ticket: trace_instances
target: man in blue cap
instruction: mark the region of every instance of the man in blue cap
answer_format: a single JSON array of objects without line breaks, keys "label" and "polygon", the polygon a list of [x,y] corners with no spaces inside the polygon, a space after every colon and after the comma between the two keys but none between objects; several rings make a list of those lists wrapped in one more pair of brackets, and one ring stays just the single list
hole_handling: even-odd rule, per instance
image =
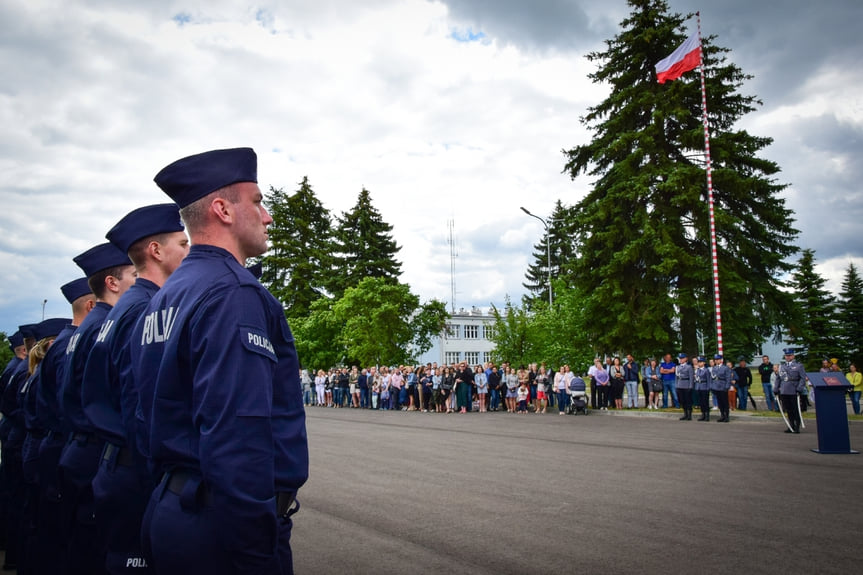
[{"label": "man in blue cap", "polygon": [[60,289],[64,297],[71,306],[72,320],[59,332],[40,365],[40,375],[35,392],[36,416],[47,431],[39,450],[39,503],[37,513],[36,530],[39,536],[39,547],[36,559],[36,574],[61,573],[67,563],[68,551],[64,537],[68,536],[68,528],[63,529],[64,523],[58,469],[61,454],[72,430],[71,425],[61,412],[58,395],[65,372],[66,350],[73,335],[86,316],[96,305],[95,298],[85,276],[64,284]]},{"label": "man in blue cap", "polygon": [[676,387],[678,394],[679,400],[684,412],[680,420],[691,420],[693,397],[692,391],[694,386],[693,369],[688,360],[688,355],[685,353],[680,353],[678,357],[679,361],[676,371]]},{"label": "man in blue cap", "polygon": [[72,437],[61,453],[60,468],[62,490],[61,497],[67,513],[71,513],[71,531],[69,535],[69,574],[96,574],[104,572],[104,559],[100,556],[96,538],[94,504],[91,483],[96,473],[104,444],[97,436],[81,405],[81,392],[86,362],[106,316],[122,295],[135,281],[134,268],[126,255],[109,242],[94,247],[74,258],[75,263],[84,271],[97,304],[82,322],[67,345],[65,372],[60,391],[61,408],[72,427]]},{"label": "man in blue cap", "polygon": [[[19,330],[10,335],[8,339],[9,345],[13,355],[0,374],[0,396],[12,375],[23,360],[26,355],[23,336]],[[2,460],[0,460],[0,547],[5,548],[6,544],[6,531],[7,511],[9,504],[9,496],[2,467]],[[0,440],[4,441],[8,434],[8,423],[0,422]]]},{"label": "man in blue cap", "polygon": [[38,467],[40,446],[47,433],[44,425],[39,419],[36,412],[36,395],[45,358],[57,336],[72,320],[65,318],[50,318],[42,321],[34,327],[34,338],[37,342],[31,351],[29,360],[30,375],[18,391],[18,408],[21,413],[26,433],[22,447],[22,462],[25,491],[22,519],[22,553],[18,568],[21,573],[48,573],[56,570],[38,569],[39,560],[43,558],[40,547],[41,535],[37,529],[37,513],[39,497],[39,478]]},{"label": "man in blue cap", "polygon": [[262,204],[263,197],[257,183],[257,155],[249,148],[212,151],[184,158],[164,168],[154,179],[161,189],[178,204],[192,242],[190,254],[154,297],[133,335],[134,378],[139,382],[141,409],[146,419],[152,465],[163,475],[148,504],[141,533],[151,552],[155,571],[161,574],[293,573],[290,544],[291,516],[298,508],[295,495],[308,477],[308,451],[297,355],[281,304],[243,267],[246,260],[267,251],[268,227],[272,220]]},{"label": "man in blue cap", "polygon": [[711,369],[711,390],[714,393],[720,413],[720,418],[716,421],[721,422],[730,422],[730,410],[728,390],[731,386],[732,374],[731,369],[724,363],[722,354],[714,354],[714,365]]},{"label": "man in blue cap", "polygon": [[35,323],[18,326],[22,336],[25,353],[9,375],[0,397],[0,411],[4,415],[0,427],[0,442],[2,442],[2,473],[4,484],[4,490],[9,499],[6,518],[6,530],[7,540],[4,570],[16,569],[23,556],[21,534],[23,523],[23,507],[25,488],[23,473],[22,450],[26,432],[22,413],[19,409],[17,402],[18,390],[26,381],[29,375],[28,355],[35,343]]},{"label": "man in blue cap", "polygon": [[137,421],[135,414],[138,398],[137,386],[132,375],[130,350],[132,330],[153,295],[180,264],[189,251],[189,243],[175,203],[148,206],[134,210],[125,216],[107,233],[106,238],[133,261],[137,275],[136,282],[119,300],[106,317],[99,335],[90,352],[86,365],[82,389],[82,403],[84,411],[98,436],[107,443],[93,484],[97,526],[108,573],[147,572],[147,563],[141,548],[141,522],[147,502],[154,486],[144,458],[136,447]]},{"label": "man in blue cap", "polygon": [[795,358],[795,348],[784,348],[785,362],[779,365],[779,381],[774,390],[774,394],[779,397],[784,412],[792,429],[785,429],[789,433],[800,433],[800,412],[798,395],[806,392],[806,376],[804,368]]}]

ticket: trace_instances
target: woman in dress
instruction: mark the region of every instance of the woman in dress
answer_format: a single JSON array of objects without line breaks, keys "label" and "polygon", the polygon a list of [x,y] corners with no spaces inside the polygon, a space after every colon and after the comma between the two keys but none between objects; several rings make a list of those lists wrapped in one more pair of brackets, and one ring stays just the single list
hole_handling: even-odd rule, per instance
[{"label": "woman in dress", "polygon": [[622,400],[625,383],[623,368],[619,357],[614,357],[609,371],[609,375],[611,382],[611,391],[613,402],[613,407],[616,409],[623,409],[623,400]]},{"label": "woman in dress", "polygon": [[486,401],[488,390],[488,383],[486,375],[481,366],[477,365],[474,371],[474,381],[477,391],[479,410],[482,414],[487,411],[486,406]]}]

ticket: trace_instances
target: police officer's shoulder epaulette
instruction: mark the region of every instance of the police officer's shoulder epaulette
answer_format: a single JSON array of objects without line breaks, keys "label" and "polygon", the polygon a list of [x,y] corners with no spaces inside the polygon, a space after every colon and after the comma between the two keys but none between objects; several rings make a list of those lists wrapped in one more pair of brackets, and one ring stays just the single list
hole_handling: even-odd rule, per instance
[{"label": "police officer's shoulder epaulette", "polygon": [[246,268],[245,268],[235,261],[229,261],[227,266],[234,279],[235,277],[239,286],[259,286],[261,285],[258,279]]}]

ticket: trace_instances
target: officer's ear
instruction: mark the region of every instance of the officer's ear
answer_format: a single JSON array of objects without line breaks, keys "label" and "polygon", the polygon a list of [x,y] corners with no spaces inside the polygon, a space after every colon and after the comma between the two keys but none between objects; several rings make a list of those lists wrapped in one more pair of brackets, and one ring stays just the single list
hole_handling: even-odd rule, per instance
[{"label": "officer's ear", "polygon": [[232,203],[225,198],[215,197],[212,201],[209,207],[211,211],[219,221],[225,224],[229,224],[233,223],[233,212]]}]

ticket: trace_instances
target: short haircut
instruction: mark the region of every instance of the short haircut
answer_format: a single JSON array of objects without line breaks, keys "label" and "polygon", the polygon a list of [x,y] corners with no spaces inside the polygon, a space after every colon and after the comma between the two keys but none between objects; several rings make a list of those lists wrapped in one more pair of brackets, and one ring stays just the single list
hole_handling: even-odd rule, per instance
[{"label": "short haircut", "polygon": [[222,198],[233,204],[239,203],[240,195],[234,184],[231,184],[207,195],[180,209],[180,215],[186,227],[191,233],[198,230],[204,225],[207,209],[215,198]]},{"label": "short haircut", "polygon": [[129,247],[128,256],[135,266],[137,268],[143,268],[146,263],[146,252],[150,242],[154,241],[162,245],[164,245],[171,233],[160,233],[137,240]]},{"label": "short haircut", "polygon": [[122,279],[127,266],[122,264],[121,266],[114,266],[100,271],[88,278],[88,284],[94,296],[98,299],[103,299],[106,291],[105,280],[107,277],[112,276],[118,279]]}]

